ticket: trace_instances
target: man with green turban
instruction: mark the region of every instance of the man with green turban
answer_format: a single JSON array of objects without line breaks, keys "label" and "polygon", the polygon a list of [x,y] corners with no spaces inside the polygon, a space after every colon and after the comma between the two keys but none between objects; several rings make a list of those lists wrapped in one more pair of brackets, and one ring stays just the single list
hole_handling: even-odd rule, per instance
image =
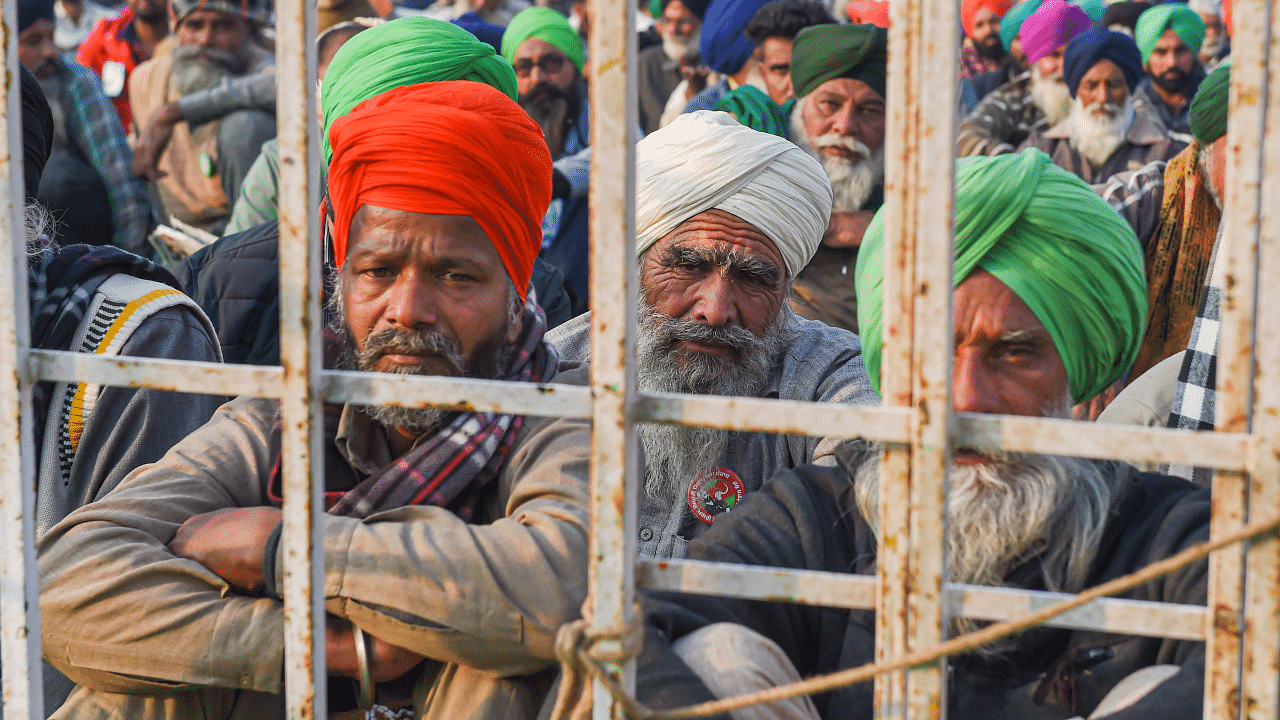
[{"label": "man with green turban", "polygon": [[1187,119],[1190,103],[1206,73],[1197,57],[1207,30],[1199,14],[1183,3],[1174,2],[1155,6],[1142,12],[1135,27],[1134,36],[1146,70],[1146,77],[1134,94],[1135,111],[1143,112],[1161,121],[1175,142],[1191,143],[1191,132]]},{"label": "man with green turban", "polygon": [[588,272],[589,214],[587,198],[590,176],[590,108],[582,72],[585,58],[581,37],[562,14],[550,8],[536,7],[519,12],[503,34],[502,57],[514,69],[519,103],[540,127],[554,161],[552,202],[543,221],[543,250],[540,257],[561,271],[573,299],[572,314],[576,316],[588,310],[589,276]]},{"label": "man with green turban", "polygon": [[[1116,175],[1103,190],[1103,196],[1132,225],[1145,248],[1152,319],[1128,387],[1099,418],[1112,422],[1213,431],[1219,301],[1225,278],[1225,262],[1218,236],[1225,185],[1227,111],[1231,64],[1228,60],[1206,78],[1192,102],[1188,119],[1196,140],[1169,163],[1154,163],[1136,172]],[[1168,472],[1208,484],[1212,471],[1172,466]]]},{"label": "man with green turban", "polygon": [[856,297],[851,277],[864,231],[882,202],[883,194],[887,48],[887,30],[873,25],[820,24],[803,28],[795,37],[791,62],[792,83],[797,100],[789,115],[789,139],[821,163],[833,186],[834,200],[830,222],[817,251],[804,270],[796,276],[791,306],[803,317],[857,333]]},{"label": "man with green turban", "polygon": [[[1147,316],[1141,250],[1131,229],[1083,182],[1035,151],[961,159],[956,168],[953,410],[957,412],[1069,418],[1072,403],[1086,400],[1124,373],[1137,348]],[[1002,451],[982,446],[953,446],[945,487],[947,582],[1074,593],[1175,554],[1208,534],[1209,492],[1179,478],[1139,472],[1125,463]],[[962,719],[1100,717],[1116,720],[1200,718],[1202,709],[1204,642],[1118,636],[1100,641],[1096,632],[1041,628],[953,657],[948,674],[946,714]],[[651,709],[662,709],[776,686],[874,662],[877,619],[873,610],[842,610],[670,593],[647,599],[645,640],[637,665],[637,698]],[[758,491],[747,496],[689,546],[688,559],[874,576],[880,530],[881,446],[854,440],[836,452],[837,466],[804,465],[778,473]],[[865,235],[857,269],[860,317],[870,378],[879,384],[884,290],[884,217],[879,214]],[[832,718],[873,717],[872,689],[865,684],[763,708],[752,718]],[[1127,599],[1205,605],[1207,563],[1203,561],[1125,595]],[[949,618],[949,635],[971,632],[980,625],[974,618]],[[923,253],[944,244],[946,238],[925,238]],[[948,327],[924,328],[942,335]]]}]

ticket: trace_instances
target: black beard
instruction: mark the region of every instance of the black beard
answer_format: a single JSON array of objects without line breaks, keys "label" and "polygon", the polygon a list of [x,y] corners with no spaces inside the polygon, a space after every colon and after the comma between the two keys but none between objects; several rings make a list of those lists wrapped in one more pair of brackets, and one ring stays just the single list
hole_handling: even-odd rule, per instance
[{"label": "black beard", "polygon": [[540,127],[553,159],[558,158],[563,152],[569,126],[577,117],[581,109],[581,99],[576,81],[564,90],[547,82],[542,82],[527,93],[520,95],[519,104]]},{"label": "black beard", "polygon": [[1190,73],[1174,68],[1164,72],[1160,76],[1150,75],[1152,83],[1165,92],[1176,93],[1180,93],[1188,89],[1190,84]]},{"label": "black beard", "polygon": [[168,16],[168,12],[165,7],[161,7],[151,12],[141,13],[135,9],[134,13],[136,18],[148,24],[156,24],[167,20]]},{"label": "black beard", "polygon": [[1007,53],[997,35],[993,35],[986,40],[980,43],[976,42],[974,44],[975,49],[980,56],[986,59],[998,62],[1004,59]]}]

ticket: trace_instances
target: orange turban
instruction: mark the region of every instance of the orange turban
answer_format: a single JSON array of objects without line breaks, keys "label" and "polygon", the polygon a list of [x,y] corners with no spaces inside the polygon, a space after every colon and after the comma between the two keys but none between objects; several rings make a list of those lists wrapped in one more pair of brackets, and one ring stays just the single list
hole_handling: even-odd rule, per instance
[{"label": "orange turban", "polygon": [[1011,0],[962,0],[961,7],[961,20],[966,36],[972,36],[975,17],[980,8],[986,8],[999,17],[1003,17],[1014,4]]},{"label": "orange turban", "polygon": [[447,81],[401,86],[362,102],[332,124],[328,137],[334,154],[328,170],[328,197],[333,211],[333,248],[338,268],[344,264],[351,219],[362,204],[425,214],[472,216],[493,244],[523,300],[542,241],[541,222],[551,200],[552,163],[539,126],[509,97],[488,85],[467,81]]}]

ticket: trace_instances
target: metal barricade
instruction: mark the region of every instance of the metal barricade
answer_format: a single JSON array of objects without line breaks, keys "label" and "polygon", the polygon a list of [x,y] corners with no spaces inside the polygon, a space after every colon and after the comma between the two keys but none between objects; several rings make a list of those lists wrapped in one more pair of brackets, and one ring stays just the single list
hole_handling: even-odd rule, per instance
[{"label": "metal barricade", "polygon": [[[3,89],[6,151],[0,155],[0,248],[0,365],[0,483],[0,627],[4,712],[9,717],[43,718],[33,519],[35,480],[30,430],[30,386],[45,379],[281,399],[284,422],[286,693],[290,718],[325,717],[322,554],[318,533],[321,401],[433,405],[593,419],[590,568],[592,626],[599,632],[629,624],[637,587],[877,610],[877,661],[941,643],[948,618],[1015,619],[1061,595],[945,583],[945,478],[951,442],[978,441],[1011,450],[1137,461],[1155,460],[1215,468],[1212,535],[1221,536],[1280,508],[1280,337],[1264,331],[1280,323],[1280,221],[1262,210],[1280,206],[1280,144],[1263,142],[1267,130],[1280,123],[1280,52],[1272,52],[1272,38],[1280,37],[1280,8],[1267,0],[1236,0],[1225,231],[1229,256],[1219,360],[1220,418],[1217,433],[1107,426],[1022,417],[955,414],[950,405],[951,309],[957,4],[943,0],[893,0],[888,87],[884,403],[876,409],[810,403],[638,393],[631,359],[636,327],[636,262],[634,254],[635,41],[632,0],[594,0],[590,61],[593,153],[591,182],[592,368],[589,388],[521,385],[321,370],[315,97],[315,4],[294,0],[276,3],[278,69],[280,158],[281,368],[220,365],[32,351],[28,342],[18,73],[10,71]],[[636,510],[640,483],[634,423],[660,422],[817,436],[855,436],[886,443],[881,514],[884,531],[876,578],[680,561],[635,562]],[[1056,626],[1208,641],[1205,717],[1277,718],[1280,711],[1280,542],[1273,535],[1211,556],[1208,608],[1105,599],[1049,622]],[[945,665],[941,661],[877,678],[875,698],[879,718],[945,716]],[[16,2],[4,2],[6,67],[17,68]],[[621,714],[599,685],[595,687],[596,718]],[[614,665],[625,690],[634,686],[630,663]]]}]

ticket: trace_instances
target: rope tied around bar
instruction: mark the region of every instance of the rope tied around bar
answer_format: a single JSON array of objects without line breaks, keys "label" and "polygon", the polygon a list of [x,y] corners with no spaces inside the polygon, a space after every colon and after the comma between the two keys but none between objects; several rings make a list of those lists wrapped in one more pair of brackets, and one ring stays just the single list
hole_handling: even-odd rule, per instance
[{"label": "rope tied around bar", "polygon": [[560,685],[551,716],[552,720],[568,720],[578,715],[574,712],[579,703],[579,699],[587,696],[591,679],[598,680],[622,706],[630,717],[645,717],[651,713],[628,695],[613,675],[602,667],[601,663],[620,664],[632,659],[639,650],[643,636],[643,622],[638,602],[633,608],[630,620],[626,625],[592,629],[590,620],[585,618],[562,625],[557,634],[554,651],[561,668]]},{"label": "rope tied around bar", "polygon": [[656,711],[646,707],[628,694],[591,654],[594,641],[608,639],[617,640],[625,633],[635,633],[631,640],[636,646],[607,660],[615,663],[631,657],[641,636],[639,613],[633,613],[632,626],[615,635],[600,631],[590,637],[587,633],[588,621],[582,620],[563,626],[557,636],[556,653],[562,668],[561,684],[552,720],[589,717],[573,714],[573,707],[586,691],[586,676],[599,680],[628,716],[640,720],[678,720],[707,717],[754,705],[793,697],[820,693],[866,681],[880,675],[930,664],[948,656],[959,654],[1024,631],[1094,600],[1126,591],[1203,559],[1212,553],[1232,545],[1273,533],[1280,529],[1280,514],[1246,525],[1191,547],[1137,571],[1082,591],[1073,597],[1016,619],[994,623],[979,630],[952,638],[931,648],[910,653],[882,663],[871,663],[744,695],[668,710]]}]

